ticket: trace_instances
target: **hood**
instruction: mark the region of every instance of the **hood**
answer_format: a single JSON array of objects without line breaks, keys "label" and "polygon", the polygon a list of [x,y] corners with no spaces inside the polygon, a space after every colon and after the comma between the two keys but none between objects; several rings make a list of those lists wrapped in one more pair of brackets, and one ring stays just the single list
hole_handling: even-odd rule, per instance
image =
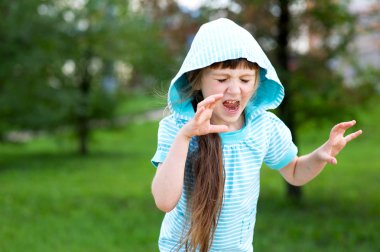
[{"label": "hood", "polygon": [[247,105],[245,110],[246,120],[248,122],[254,117],[266,110],[276,108],[281,102],[284,96],[284,89],[271,63],[257,42],[249,32],[232,21],[226,18],[222,18],[203,24],[200,28],[194,38],[190,49],[179,71],[171,82],[168,94],[168,101],[169,109],[176,119],[189,120],[193,117],[195,113],[191,103],[191,98],[181,96],[180,90],[189,85],[185,73],[194,70],[206,67],[214,63],[232,59],[244,58],[251,62],[259,64],[260,70],[260,81],[258,89]]}]

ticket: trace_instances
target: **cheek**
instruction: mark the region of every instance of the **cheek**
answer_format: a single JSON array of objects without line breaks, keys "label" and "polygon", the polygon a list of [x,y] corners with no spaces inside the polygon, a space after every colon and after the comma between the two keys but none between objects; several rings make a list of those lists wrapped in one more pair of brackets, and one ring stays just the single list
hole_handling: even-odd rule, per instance
[{"label": "cheek", "polygon": [[205,98],[211,95],[217,94],[224,93],[225,87],[219,84],[218,86],[216,83],[210,83],[209,85],[203,86],[202,85],[201,91],[202,89],[202,93]]},{"label": "cheek", "polygon": [[244,98],[249,98],[253,95],[256,90],[254,86],[244,86],[246,87],[242,87],[242,91]]}]

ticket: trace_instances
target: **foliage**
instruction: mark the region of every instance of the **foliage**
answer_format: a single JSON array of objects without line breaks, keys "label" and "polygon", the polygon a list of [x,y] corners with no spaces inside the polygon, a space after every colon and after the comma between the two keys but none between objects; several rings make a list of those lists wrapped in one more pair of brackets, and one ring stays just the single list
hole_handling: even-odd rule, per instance
[{"label": "foliage", "polygon": [[124,94],[128,93],[131,79],[136,87],[146,88],[147,86],[158,85],[156,79],[167,79],[172,59],[162,41],[159,24],[138,12],[131,10],[128,1],[118,0],[96,1],[20,0],[22,1],[4,1],[0,3],[2,18],[0,26],[1,43],[0,52],[0,134],[8,130],[23,129],[55,129],[59,126],[69,126],[77,131],[83,145],[86,143],[91,119],[110,118],[114,116],[116,107]]},{"label": "foliage", "polygon": [[[14,1],[10,2],[2,1],[1,4],[2,21],[0,25],[1,42],[0,51],[1,58],[0,65],[0,94],[1,108],[0,119],[0,130],[10,127],[14,128],[25,121],[29,121],[31,116],[25,116],[30,113],[35,115],[35,124],[43,124],[45,120],[38,112],[44,111],[40,104],[52,105],[51,95],[54,91],[50,88],[46,88],[45,93],[40,93],[40,82],[48,71],[47,67],[50,62],[50,56],[54,54],[52,47],[53,41],[48,37],[44,38],[44,34],[50,34],[51,31],[49,23],[54,23],[56,19],[52,17],[44,17],[28,13],[26,10],[37,10],[37,5],[36,1]],[[40,103],[35,103],[36,99]]]}]

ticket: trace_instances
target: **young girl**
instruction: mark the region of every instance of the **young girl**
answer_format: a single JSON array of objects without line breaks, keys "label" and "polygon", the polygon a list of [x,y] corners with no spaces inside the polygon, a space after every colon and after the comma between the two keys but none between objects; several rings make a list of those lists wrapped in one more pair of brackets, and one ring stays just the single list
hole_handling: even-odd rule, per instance
[{"label": "young girl", "polygon": [[157,169],[152,185],[152,191],[157,207],[166,213],[162,224],[159,241],[160,251],[245,251],[253,251],[252,243],[260,181],[260,169],[263,163],[276,170],[292,185],[302,185],[313,179],[328,163],[337,164],[335,157],[348,142],[360,135],[361,130],[344,137],[345,131],[354,125],[355,121],[340,123],[332,129],[328,141],[320,147],[308,155],[297,157],[297,148],[292,141],[291,133],[281,120],[267,110],[276,108],[281,102],[284,96],[284,90],[272,65],[256,41],[249,32],[228,19],[220,19],[202,25],[196,36],[180,70],[171,83],[168,95],[168,103],[171,114],[160,122],[158,133],[158,148],[152,160]]}]

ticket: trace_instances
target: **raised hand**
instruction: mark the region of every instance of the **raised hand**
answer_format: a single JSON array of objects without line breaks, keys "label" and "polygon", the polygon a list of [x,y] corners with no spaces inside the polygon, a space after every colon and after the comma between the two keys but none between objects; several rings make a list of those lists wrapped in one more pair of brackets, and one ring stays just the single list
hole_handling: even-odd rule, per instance
[{"label": "raised hand", "polygon": [[215,125],[211,124],[210,120],[214,109],[217,103],[223,96],[223,94],[216,94],[210,96],[206,98],[197,105],[197,110],[193,119],[188,122],[182,129],[184,135],[189,138],[196,136],[205,135],[211,133],[219,133],[228,131],[228,126],[224,125]]},{"label": "raised hand", "polygon": [[336,125],[331,129],[329,140],[319,149],[321,158],[328,163],[337,164],[336,157],[341,150],[347,145],[347,143],[356,138],[363,133],[361,129],[344,137],[346,130],[350,128],[356,124],[355,120],[347,122],[343,122]]}]

